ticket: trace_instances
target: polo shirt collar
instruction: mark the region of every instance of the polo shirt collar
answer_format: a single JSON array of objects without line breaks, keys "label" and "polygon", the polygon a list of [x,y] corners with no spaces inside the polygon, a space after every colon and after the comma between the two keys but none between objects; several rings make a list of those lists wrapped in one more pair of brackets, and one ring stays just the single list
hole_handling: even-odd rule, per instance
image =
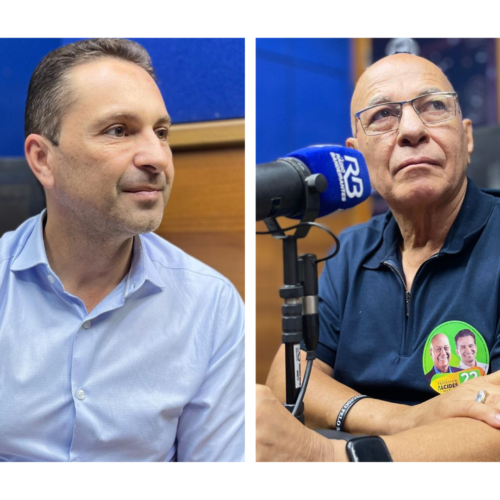
[{"label": "polo shirt collar", "polygon": [[[465,197],[459,212],[449,231],[442,248],[439,254],[455,254],[461,251],[464,245],[480,232],[486,224],[491,214],[495,202],[495,198],[484,193],[468,178]],[[378,239],[368,251],[370,255],[364,264],[364,268],[375,269],[379,267],[387,260],[393,258],[402,237],[396,221],[389,211],[386,215],[385,226]]]},{"label": "polo shirt collar", "polygon": [[394,254],[401,240],[401,234],[398,226],[390,210],[385,216],[385,220],[383,225],[383,229],[367,251],[368,258],[363,265],[365,268],[372,269],[377,269]]},{"label": "polo shirt collar", "polygon": [[459,252],[467,242],[483,229],[490,217],[495,203],[495,198],[482,192],[469,178],[464,201],[457,217],[451,227],[440,253],[445,253],[454,254]]}]

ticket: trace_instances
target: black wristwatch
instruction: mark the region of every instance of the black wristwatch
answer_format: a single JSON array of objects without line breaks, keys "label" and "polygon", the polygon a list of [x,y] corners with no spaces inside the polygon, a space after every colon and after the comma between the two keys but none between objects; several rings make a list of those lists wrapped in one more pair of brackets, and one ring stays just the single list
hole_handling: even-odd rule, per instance
[{"label": "black wristwatch", "polygon": [[355,437],[349,440],[346,445],[346,451],[350,462],[391,462],[393,461],[388,449],[383,439],[378,436],[362,436],[358,437]]}]

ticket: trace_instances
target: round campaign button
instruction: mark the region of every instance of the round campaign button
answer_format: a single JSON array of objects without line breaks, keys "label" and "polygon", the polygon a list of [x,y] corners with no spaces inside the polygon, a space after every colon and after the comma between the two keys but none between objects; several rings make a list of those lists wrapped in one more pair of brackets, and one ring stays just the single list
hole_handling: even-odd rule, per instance
[{"label": "round campaign button", "polygon": [[487,374],[489,366],[489,352],[483,336],[470,324],[460,321],[448,321],[436,327],[429,336],[425,345],[423,355],[423,369],[425,377],[432,388],[439,393],[447,392],[470,379]]}]

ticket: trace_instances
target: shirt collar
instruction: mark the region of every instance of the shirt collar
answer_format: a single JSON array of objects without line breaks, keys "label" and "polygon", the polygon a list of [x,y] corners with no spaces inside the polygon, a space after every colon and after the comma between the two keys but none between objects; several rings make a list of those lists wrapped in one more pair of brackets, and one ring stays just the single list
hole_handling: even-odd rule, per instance
[{"label": "shirt collar", "polygon": [[452,373],[451,368],[450,364],[447,371],[448,372],[443,372],[439,371],[435,365],[433,365],[434,370],[435,374],[450,373]]},{"label": "shirt collar", "polygon": [[43,223],[45,218],[46,210],[45,210],[35,218],[36,220],[32,230],[25,237],[24,244],[22,244],[18,254],[14,257],[11,269],[13,271],[23,271],[41,265],[49,266],[44,244],[43,235]]},{"label": "shirt collar", "polygon": [[146,238],[142,235],[138,235],[134,237],[133,256],[130,270],[127,279],[127,284],[125,294],[126,297],[133,293],[140,288],[147,282],[151,284],[158,289],[162,290],[166,288],[165,283],[153,262],[148,252]]},{"label": "shirt collar", "polygon": [[[439,253],[442,254],[455,254],[461,251],[465,243],[471,239],[481,231],[489,219],[495,203],[495,198],[484,193],[468,178],[467,188],[464,200],[459,212],[449,231],[442,248]],[[374,253],[370,253],[370,257],[365,261],[364,268],[374,269],[378,268],[385,261],[393,256],[401,240],[401,234],[396,221],[390,212],[385,216],[387,217],[384,229],[380,234],[380,236],[373,248]]]},{"label": "shirt collar", "polygon": [[[163,290],[166,286],[157,269],[150,257],[147,248],[147,243],[143,235],[134,236],[133,255],[131,266],[127,278],[127,284],[125,296],[128,296],[141,288],[146,282],[150,283],[159,290]],[[45,249],[43,235],[43,228],[46,211],[45,209],[37,218],[32,231],[26,235],[25,243],[21,247],[19,253],[14,257],[11,269],[13,271],[22,271],[30,269],[40,265],[46,266],[50,268]]]}]

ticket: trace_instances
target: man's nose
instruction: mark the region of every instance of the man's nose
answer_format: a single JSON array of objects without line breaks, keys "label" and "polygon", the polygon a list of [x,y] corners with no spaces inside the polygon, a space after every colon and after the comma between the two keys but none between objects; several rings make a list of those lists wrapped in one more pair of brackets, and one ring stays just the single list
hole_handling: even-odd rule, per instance
[{"label": "man's nose", "polygon": [[147,170],[153,173],[160,173],[165,171],[172,162],[172,156],[170,148],[167,142],[159,138],[154,130],[151,130],[139,135],[137,138],[137,145],[134,157],[134,165],[139,168]]},{"label": "man's nose", "polygon": [[397,139],[400,146],[411,146],[416,147],[418,144],[428,142],[430,137],[429,132],[426,126],[422,121],[420,117],[410,103],[405,103],[402,108],[400,121]]}]

